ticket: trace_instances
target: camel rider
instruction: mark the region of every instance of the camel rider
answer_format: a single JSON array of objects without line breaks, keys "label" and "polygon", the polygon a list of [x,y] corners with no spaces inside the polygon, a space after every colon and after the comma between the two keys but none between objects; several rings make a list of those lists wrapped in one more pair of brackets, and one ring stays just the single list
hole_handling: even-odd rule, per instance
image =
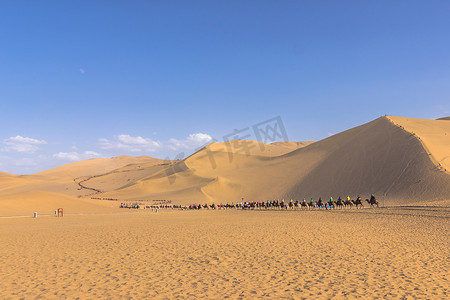
[{"label": "camel rider", "polygon": [[370,201],[374,201],[375,199],[375,197],[373,193],[371,195]]},{"label": "camel rider", "polygon": [[351,200],[349,196],[347,196],[347,201],[351,202],[349,201]]},{"label": "camel rider", "polygon": [[340,196],[339,195],[338,202],[342,202],[342,200]]},{"label": "camel rider", "polygon": [[333,197],[330,197],[330,202],[333,203]]},{"label": "camel rider", "polygon": [[313,198],[311,198],[310,201],[311,204],[313,204]]}]

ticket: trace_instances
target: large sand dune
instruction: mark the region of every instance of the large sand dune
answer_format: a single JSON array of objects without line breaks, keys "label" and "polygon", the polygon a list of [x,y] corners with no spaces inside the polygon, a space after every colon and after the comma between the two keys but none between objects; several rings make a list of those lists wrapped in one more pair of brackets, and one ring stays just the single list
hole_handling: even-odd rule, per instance
[{"label": "large sand dune", "polygon": [[[430,150],[426,150],[417,136],[394,124],[393,119],[382,117],[371,122],[293,151],[283,155],[264,155],[260,152],[247,153],[242,147],[228,152],[225,144],[212,144],[167,170],[162,171],[125,188],[108,194],[123,199],[165,198],[183,202],[236,202],[243,198],[247,200],[264,201],[270,199],[290,199],[342,197],[349,195],[353,198],[359,195],[366,196],[373,192],[386,204],[402,204],[443,200],[448,200],[450,193],[450,176],[435,167],[427,151],[431,152],[443,162],[441,158],[449,154],[448,139],[446,134],[448,130],[447,121],[431,120],[412,122],[426,142]],[[182,191],[189,191],[188,195]]]},{"label": "large sand dune", "polygon": [[[15,214],[29,214],[32,212],[36,212],[48,214],[53,212],[56,208],[61,207],[67,208],[71,212],[87,212],[90,210],[94,212],[105,210],[105,203],[101,204],[90,201],[90,195],[96,193],[95,191],[81,186],[85,181],[99,174],[108,173],[118,168],[125,170],[134,168],[139,169],[140,164],[147,166],[162,163],[163,160],[143,156],[137,157],[120,156],[112,159],[93,159],[81,162],[77,162],[62,166],[43,172],[31,175],[23,175],[19,176],[5,173],[0,173],[0,216]],[[111,206],[112,203],[107,203],[106,207]]]},{"label": "large sand dune", "polygon": [[[303,180],[298,182],[286,195],[293,196],[305,193],[315,196],[342,196],[359,194],[364,195],[374,193],[382,198],[386,198],[386,203],[393,204],[445,199],[449,200],[450,190],[450,176],[436,169],[428,154],[416,136],[392,124],[388,118],[383,117],[316,143],[308,147],[308,151],[325,151],[324,160]],[[445,146],[447,141],[434,141],[437,149],[443,149],[450,153],[450,148]],[[292,156],[301,156],[302,149],[292,153]]]}]

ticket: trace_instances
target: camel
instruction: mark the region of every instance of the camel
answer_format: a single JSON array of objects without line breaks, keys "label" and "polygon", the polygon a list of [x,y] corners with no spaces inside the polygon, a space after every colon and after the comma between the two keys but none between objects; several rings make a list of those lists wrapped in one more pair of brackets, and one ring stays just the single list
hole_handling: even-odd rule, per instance
[{"label": "camel", "polygon": [[324,204],[321,199],[320,197],[317,203],[316,202],[317,207],[322,208],[323,208]]},{"label": "camel", "polygon": [[338,207],[342,208],[344,205],[344,203],[340,197],[336,202],[335,204],[337,208]]},{"label": "camel", "polygon": [[366,199],[366,201],[372,208],[375,204],[378,208],[379,206],[378,202],[375,197],[371,197],[370,201],[369,199]]},{"label": "camel", "polygon": [[361,209],[363,206],[362,201],[360,197],[359,196],[356,200],[352,200],[353,203],[356,207],[357,209],[359,205],[360,207],[361,205]]},{"label": "camel", "polygon": [[353,204],[352,200],[345,200],[343,204],[344,204],[344,208],[345,207],[349,206],[350,208],[354,205]]}]

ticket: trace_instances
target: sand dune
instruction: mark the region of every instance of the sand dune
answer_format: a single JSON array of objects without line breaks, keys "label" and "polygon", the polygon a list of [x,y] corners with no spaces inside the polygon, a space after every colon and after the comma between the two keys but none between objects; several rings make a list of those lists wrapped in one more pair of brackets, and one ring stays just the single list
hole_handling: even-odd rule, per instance
[{"label": "sand dune", "polygon": [[[316,197],[321,195],[325,197],[343,195],[370,194],[372,192],[385,199],[387,204],[404,204],[414,202],[449,199],[450,191],[450,177],[436,169],[422,145],[416,137],[392,124],[386,116],[313,144],[309,147],[307,151],[327,151],[324,160],[303,180],[299,182],[288,192],[286,196],[294,196],[305,192]],[[292,157],[301,156],[302,149],[292,152]],[[448,147],[446,151],[450,151]]]},{"label": "sand dune", "polygon": [[[105,205],[100,205],[90,202],[90,195],[96,192],[92,190],[80,188],[80,184],[93,176],[114,170],[119,168],[119,171],[127,171],[131,174],[133,168],[139,169],[141,164],[147,166],[162,163],[163,160],[147,157],[134,157],[122,156],[117,158],[107,159],[93,159],[85,161],[73,163],[43,172],[31,175],[24,175],[20,176],[4,173],[0,174],[0,215],[6,215],[10,213],[19,214],[28,214],[35,211],[46,214],[51,213],[56,209],[58,205],[62,205],[73,212],[86,212],[90,210],[94,212],[104,210]],[[88,199],[80,199],[80,197],[85,197]],[[86,201],[91,204],[87,206]],[[115,202],[113,206],[118,206]]]},{"label": "sand dune", "polygon": [[[290,199],[342,197],[349,195],[353,198],[359,195],[366,196],[373,192],[388,205],[447,200],[450,194],[450,179],[448,175],[436,169],[419,139],[407,131],[395,125],[386,116],[286,154],[268,156],[246,153],[242,150],[227,151],[223,144],[213,144],[186,159],[177,166],[160,172],[125,188],[106,194],[125,199],[134,199],[138,194],[140,198],[160,198],[164,196],[168,199],[184,202],[214,201],[219,202],[236,202],[243,198],[248,200],[263,201],[270,199]],[[424,128],[423,136],[430,136],[430,151],[441,157],[450,151],[446,140],[431,138],[438,129],[445,131],[446,127],[440,125],[430,131]],[[181,196],[184,190],[190,190],[189,197]],[[427,120],[431,123],[436,122],[442,123],[447,121],[439,121]],[[417,126],[425,126],[416,122]]]},{"label": "sand dune", "polygon": [[219,143],[213,143],[208,146],[206,150],[217,152],[223,152],[235,154],[258,156],[265,156],[269,157],[278,156],[285,154],[313,143],[314,142],[277,142],[269,144],[251,140],[231,140],[231,141]]},{"label": "sand dune", "polygon": [[213,143],[181,161],[165,161],[148,157],[129,157],[125,156],[109,159],[94,159],[70,164],[32,175],[17,176],[4,173],[0,174],[0,196],[11,198],[36,191],[44,191],[69,197],[78,201],[79,197],[112,198],[122,200],[149,200],[162,199],[184,204],[211,202],[237,202],[242,200],[263,201],[275,199],[290,199],[342,197],[350,196],[354,198],[358,195],[365,197],[373,193],[386,205],[409,204],[437,201],[449,201],[450,189],[450,176],[443,171],[449,169],[450,142],[448,137],[450,122],[443,120],[428,120],[394,117],[383,117],[317,142],[283,142],[265,144],[254,141],[232,141],[225,143]]},{"label": "sand dune", "polygon": [[135,182],[141,179],[149,176],[163,169],[167,168],[168,164],[169,165],[173,163],[169,161],[156,160],[150,162],[135,164],[131,164],[124,167],[113,170],[104,174],[93,176],[89,178],[82,182],[82,185],[88,187],[101,190],[102,191],[110,191],[122,188]]},{"label": "sand dune", "polygon": [[[162,199],[175,200],[180,203],[227,201],[229,199],[241,194],[243,183],[238,181],[242,178],[229,178],[228,174],[238,170],[248,173],[248,177],[257,180],[259,176],[251,170],[247,170],[246,167],[260,164],[265,160],[291,152],[294,147],[290,146],[271,144],[265,144],[254,141],[232,141],[224,143],[213,143],[187,158],[135,183],[118,190],[100,195],[106,197],[134,200],[139,199]],[[299,145],[294,148],[299,149]],[[216,191],[220,192],[219,196]]]}]

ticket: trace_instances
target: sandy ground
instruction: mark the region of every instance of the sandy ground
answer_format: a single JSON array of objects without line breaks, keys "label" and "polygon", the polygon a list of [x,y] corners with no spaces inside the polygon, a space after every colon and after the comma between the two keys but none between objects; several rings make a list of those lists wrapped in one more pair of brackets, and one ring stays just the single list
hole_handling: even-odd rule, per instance
[{"label": "sandy ground", "polygon": [[61,299],[174,298],[205,298],[212,299],[235,298],[300,299],[359,298],[368,299],[385,297],[389,299],[449,299],[449,229],[450,212],[449,208],[411,208],[370,209],[339,211],[171,211],[156,213],[145,212],[96,215],[71,215],[60,218],[53,217],[0,219],[1,299]]}]

